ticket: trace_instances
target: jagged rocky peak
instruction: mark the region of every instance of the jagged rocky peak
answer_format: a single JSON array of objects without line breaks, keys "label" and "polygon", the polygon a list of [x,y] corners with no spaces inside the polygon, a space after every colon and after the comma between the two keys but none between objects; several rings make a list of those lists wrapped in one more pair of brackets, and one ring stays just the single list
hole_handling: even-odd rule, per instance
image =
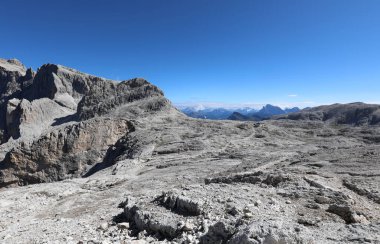
[{"label": "jagged rocky peak", "polygon": [[[99,81],[100,82],[116,83],[113,81],[83,73],[78,71],[61,65],[49,64],[45,64],[38,69],[35,81],[36,88],[40,89],[38,92],[41,97],[48,97],[52,99],[56,93],[63,94],[61,93],[66,93],[70,95],[76,99],[79,99],[90,91],[90,87],[98,85]],[[42,86],[47,85],[51,88],[47,92],[42,90],[40,86],[44,87]]]},{"label": "jagged rocky peak", "polygon": [[[81,98],[89,92],[91,86],[96,86],[97,83],[105,81],[105,79],[89,75],[60,65],[50,64],[45,64],[39,68],[37,72],[30,90],[26,96],[31,100],[42,98],[46,97],[53,100],[62,105],[76,110],[77,104]],[[107,81],[111,83],[113,81]]]},{"label": "jagged rocky peak", "polygon": [[23,83],[29,79],[33,76],[33,72],[27,70],[23,64],[19,61],[15,59],[5,60],[7,59],[0,59],[0,99],[5,99],[22,90]]},{"label": "jagged rocky peak", "polygon": [[[31,69],[26,69],[24,65],[19,61],[14,59],[10,60],[0,59],[0,71],[3,74],[0,78],[0,82],[5,84],[11,82],[20,83],[16,90],[21,90],[22,94],[13,95],[20,99],[36,100],[42,98],[48,98],[60,103],[64,106],[74,102],[76,105],[84,96],[94,94],[106,96],[116,96],[126,92],[131,96],[128,100],[134,100],[143,98],[152,95],[164,96],[162,91],[147,81],[141,78],[136,78],[118,83],[114,81],[91,75],[61,65],[51,64],[46,64],[41,66],[36,73]],[[29,80],[29,85],[27,86],[22,83]],[[4,88],[0,92],[3,96]],[[70,96],[72,101],[68,101]]]},{"label": "jagged rocky peak", "polygon": [[[151,112],[169,109],[172,108],[171,103],[164,97],[164,93],[157,87],[153,85],[144,79],[140,78],[134,78],[136,79],[127,80],[117,84],[113,83],[103,83],[99,86],[92,86],[88,95],[84,96],[78,105],[78,115],[80,119],[88,119],[97,116],[103,115],[115,110],[115,115],[120,116],[124,116],[128,114],[132,116],[142,116],[147,112]],[[139,101],[137,104],[134,102]]]},{"label": "jagged rocky peak", "polygon": [[[125,81],[120,83],[80,72],[76,70],[59,65],[51,64],[47,64],[39,68],[35,77],[31,90],[31,100],[45,97],[49,98],[62,105],[76,110],[78,104],[81,100],[81,106],[96,105],[101,101],[107,103],[106,107],[99,108],[94,114],[103,114],[113,107],[109,103],[114,101],[114,106],[153,96],[164,96],[163,92],[147,81],[141,78],[137,78]],[[83,112],[83,106],[78,110]]]},{"label": "jagged rocky peak", "polygon": [[[0,143],[8,140],[12,133],[10,128],[7,128],[7,119],[14,117],[8,114],[8,101],[12,99],[17,99],[23,96],[22,94],[32,82],[34,77],[34,72],[30,69],[26,69],[24,65],[19,61],[15,59],[8,60],[4,59],[0,59],[0,119],[0,139]],[[15,105],[12,102],[9,106]]]},{"label": "jagged rocky peak", "polygon": [[8,59],[1,59],[0,57],[0,70],[5,70],[11,72],[19,72],[21,75],[25,75],[26,71],[26,70],[25,66],[18,60],[16,59],[12,59],[6,60]]}]

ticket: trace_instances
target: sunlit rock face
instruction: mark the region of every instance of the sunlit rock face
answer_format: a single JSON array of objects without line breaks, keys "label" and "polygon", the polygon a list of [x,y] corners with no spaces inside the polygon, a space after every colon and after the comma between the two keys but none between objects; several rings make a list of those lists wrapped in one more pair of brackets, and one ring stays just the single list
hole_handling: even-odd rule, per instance
[{"label": "sunlit rock face", "polygon": [[[0,66],[1,74],[0,80],[1,88],[1,122],[3,149],[1,168],[1,186],[30,184],[55,181],[83,175],[96,163],[101,163],[108,149],[122,137],[127,135],[134,127],[130,120],[137,116],[142,117],[167,110],[174,110],[164,96],[162,91],[145,80],[137,78],[119,83],[90,75],[60,65],[48,64],[41,66],[35,74],[31,69],[26,69],[18,60],[1,60]],[[132,107],[127,105],[133,103]]]}]

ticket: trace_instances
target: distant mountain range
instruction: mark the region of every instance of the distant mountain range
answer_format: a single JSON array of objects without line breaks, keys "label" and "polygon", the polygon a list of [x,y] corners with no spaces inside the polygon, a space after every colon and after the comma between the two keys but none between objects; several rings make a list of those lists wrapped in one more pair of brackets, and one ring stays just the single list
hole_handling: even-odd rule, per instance
[{"label": "distant mountain range", "polygon": [[181,109],[181,111],[187,115],[187,116],[195,118],[207,119],[218,120],[223,120],[228,118],[228,117],[234,112],[224,108],[210,108],[202,109],[200,110],[188,107],[186,108]]},{"label": "distant mountain range", "polygon": [[254,121],[258,121],[266,119],[276,115],[284,115],[289,113],[298,112],[301,110],[298,107],[282,109],[282,108],[268,104],[264,106],[260,110],[249,108],[237,108],[233,109],[229,108],[213,108],[197,109],[190,107],[183,107],[179,109],[189,117],[216,120],[231,120]]}]

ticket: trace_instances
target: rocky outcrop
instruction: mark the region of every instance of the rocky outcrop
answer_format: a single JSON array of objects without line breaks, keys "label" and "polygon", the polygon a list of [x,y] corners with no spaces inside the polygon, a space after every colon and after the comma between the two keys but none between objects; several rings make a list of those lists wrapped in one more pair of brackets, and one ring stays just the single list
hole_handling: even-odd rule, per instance
[{"label": "rocky outcrop", "polygon": [[96,163],[101,162],[109,146],[115,143],[121,137],[134,128],[127,120],[119,120],[99,118],[71,125],[51,132],[34,141],[31,145],[25,144],[9,152],[4,160],[0,165],[1,172],[0,186],[16,185],[23,185],[36,183],[56,181],[71,177],[77,177],[85,172]]},{"label": "rocky outcrop", "polygon": [[44,98],[30,101],[26,99],[20,100],[16,98],[8,100],[6,116],[6,126],[5,128],[9,137],[15,139],[22,137],[22,139],[29,139],[38,138],[42,133],[50,128],[53,124],[57,123],[62,118],[75,114],[76,111],[66,107],[61,106],[50,99]]},{"label": "rocky outcrop", "polygon": [[380,124],[380,106],[376,105],[360,103],[351,103],[349,104],[336,104],[306,109],[302,110],[302,111],[285,115],[276,116],[275,119],[303,120],[322,121],[332,124],[345,124],[358,126],[363,125],[376,125]]},{"label": "rocky outcrop", "polygon": [[163,206],[164,206],[172,211],[174,211],[182,215],[187,216],[197,216],[203,213],[202,204],[182,196],[180,196],[172,192],[165,192],[156,200]]},{"label": "rocky outcrop", "polygon": [[[158,111],[170,106],[170,102],[163,96],[163,92],[155,86],[145,80],[140,78],[136,78],[116,84],[114,83],[105,82],[98,86],[91,86],[89,93],[85,96],[83,98],[79,104],[78,109],[78,117],[83,120],[97,116],[103,115],[123,105],[130,104],[139,100],[139,103],[135,103],[132,109],[135,110],[140,109],[134,113],[142,116],[144,112],[154,111]],[[133,113],[133,111],[124,111],[124,115],[126,113]]]},{"label": "rocky outcrop", "polygon": [[7,131],[7,135],[13,138],[17,138],[20,137],[20,131],[18,130],[20,123],[20,108],[19,106],[21,102],[19,99],[15,98],[8,101],[6,110],[5,119],[5,130]]},{"label": "rocky outcrop", "polygon": [[[17,60],[1,60],[0,65],[0,111],[3,115],[0,126],[3,144],[10,139],[13,141],[0,146],[3,151],[13,147],[0,164],[0,186],[19,185],[56,181],[71,177],[77,177],[86,173],[92,166],[104,163],[112,164],[120,155],[111,147],[120,148],[124,138],[128,139],[128,133],[136,129],[130,121],[138,116],[142,117],[166,110],[172,109],[170,102],[165,98],[162,91],[145,80],[138,78],[119,83],[90,75],[60,65],[50,64],[43,65],[38,69],[36,75],[31,69],[27,69]],[[124,158],[133,157],[133,153],[124,152],[134,150],[122,147],[119,154],[125,154]],[[124,147],[132,147],[127,143]]]},{"label": "rocky outcrop", "polygon": [[140,206],[136,200],[132,198],[128,198],[125,205],[124,209],[124,213],[125,217],[128,221],[132,223],[133,227],[138,231],[147,231],[150,233],[154,233],[159,235],[163,238],[167,238],[172,239],[178,236],[181,232],[181,227],[179,224],[179,219],[172,216],[166,212],[150,211],[144,210],[143,206]]},{"label": "rocky outcrop", "polygon": [[[34,74],[31,69],[26,69],[18,60],[14,59],[8,60],[0,59],[0,118],[4,118],[0,120],[0,144],[8,140],[10,136],[8,131],[6,127],[7,123],[6,115],[8,108],[8,101],[14,98],[18,98],[21,96],[22,92],[30,83],[33,78]],[[12,135],[13,131],[10,132]],[[13,103],[9,105],[12,106]]]},{"label": "rocky outcrop", "polygon": [[248,172],[241,174],[234,174],[226,176],[219,176],[205,179],[205,184],[219,183],[230,184],[237,183],[241,183],[260,184],[260,183],[275,187],[279,186],[280,184],[291,180],[291,177],[287,175],[281,174],[265,174],[261,171],[256,171],[258,172]]},{"label": "rocky outcrop", "polygon": [[333,204],[328,207],[327,211],[337,215],[343,219],[347,224],[358,223],[369,223],[365,216],[357,213],[348,205],[341,205]]},{"label": "rocky outcrop", "polygon": [[102,89],[107,84],[114,85],[115,82],[83,73],[76,70],[59,65],[51,64],[47,64],[40,67],[37,72],[29,90],[25,92],[25,97],[30,100],[33,100],[41,98],[48,98],[58,103],[62,106],[65,106],[72,109],[76,109],[77,104],[82,98],[84,96],[90,93],[91,88],[96,87]]},{"label": "rocky outcrop", "polygon": [[14,59],[12,60],[8,60],[0,59],[0,99],[2,100],[12,96],[16,93],[20,92],[22,89],[24,79],[25,80],[31,75],[29,70],[28,76],[26,76],[27,71],[24,65],[22,65],[19,61]]}]

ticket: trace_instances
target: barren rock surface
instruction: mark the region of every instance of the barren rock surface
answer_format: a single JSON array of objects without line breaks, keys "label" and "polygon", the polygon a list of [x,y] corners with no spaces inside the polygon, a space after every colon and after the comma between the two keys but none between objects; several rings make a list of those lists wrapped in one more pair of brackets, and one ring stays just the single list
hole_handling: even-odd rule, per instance
[{"label": "barren rock surface", "polygon": [[[159,89],[143,79],[135,79],[119,83],[81,73],[62,66],[48,65],[41,67],[29,82],[25,91],[22,85],[11,92],[2,88],[0,92],[12,94],[1,100],[4,137],[0,149],[1,156],[0,169],[0,242],[7,243],[248,243],[380,243],[380,127],[374,123],[329,123],[322,120],[298,119],[269,120],[262,122],[213,121],[188,118],[174,108]],[[20,63],[1,61],[2,72],[0,87],[10,83],[21,84],[26,71]],[[50,91],[38,88],[41,81]]]}]

